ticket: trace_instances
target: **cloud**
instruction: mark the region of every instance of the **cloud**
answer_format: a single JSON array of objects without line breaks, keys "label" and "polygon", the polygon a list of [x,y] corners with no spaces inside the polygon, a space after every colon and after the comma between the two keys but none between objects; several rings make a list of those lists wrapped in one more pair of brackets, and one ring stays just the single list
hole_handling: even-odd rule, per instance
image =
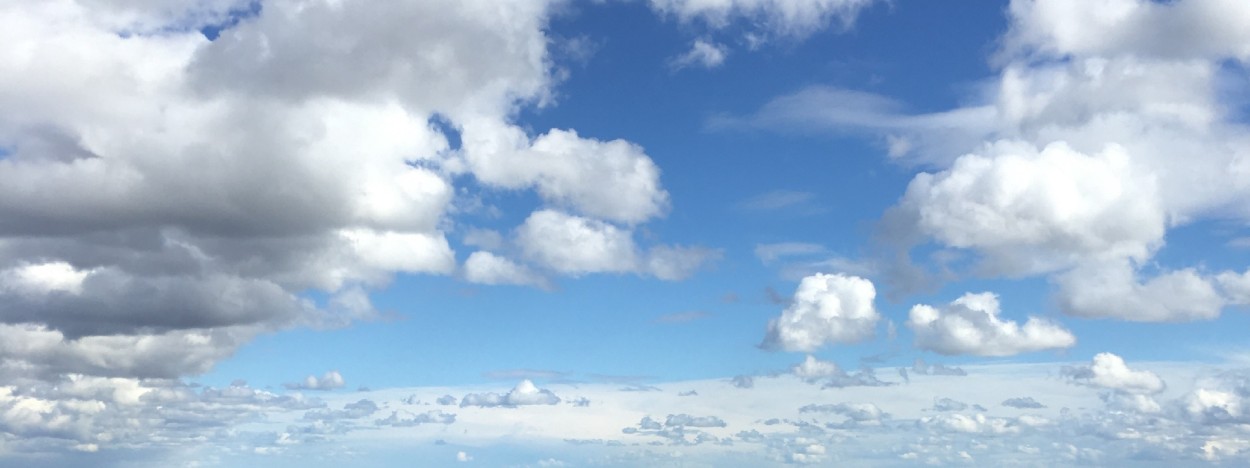
[{"label": "cloud", "polygon": [[1015,397],[1003,401],[1002,404],[1004,406],[1021,409],[1037,409],[1043,408],[1047,407],[1031,397]]},{"label": "cloud", "polygon": [[[1115,318],[1128,321],[1163,322],[1210,320],[1218,317],[1226,301],[1214,285],[1215,281],[1191,268],[1161,272],[1143,282],[1129,263],[1111,261],[1082,266],[1058,276],[1055,281],[1059,288],[1058,295],[1062,309],[1071,315],[1092,318]],[[1218,277],[1226,281],[1232,278],[1225,273]],[[1236,288],[1229,289],[1226,285],[1225,291],[1236,295]]]},{"label": "cloud", "polygon": [[926,362],[923,358],[915,358],[911,371],[917,374],[926,375],[961,376],[968,376],[967,372],[963,369],[959,367],[946,366],[940,363],[935,363],[931,364]]},{"label": "cloud", "polygon": [[376,420],[375,424],[379,426],[406,427],[412,427],[424,424],[441,424],[446,425],[454,423],[456,419],[456,415],[452,413],[446,413],[436,410],[423,413],[414,413],[402,410],[392,411],[388,417]]},{"label": "cloud", "polygon": [[811,352],[824,345],[859,342],[872,336],[877,322],[880,318],[873,304],[876,292],[871,282],[862,278],[837,274],[816,274],[803,279],[796,290],[793,303],[782,312],[781,316],[771,320],[762,347],[771,350],[800,351]]},{"label": "cloud", "polygon": [[1146,260],[1162,242],[1166,222],[1151,177],[1133,174],[1128,154],[1114,145],[1095,155],[1080,154],[1064,143],[1053,143],[1038,151],[1028,146],[1006,145],[994,156],[964,155],[950,169],[936,174],[921,173],[911,181],[895,215],[907,216],[920,231],[951,247],[976,250],[982,255],[980,269],[993,274],[1024,275],[1049,272],[1070,267],[1089,258]]},{"label": "cloud", "polygon": [[511,391],[502,395],[495,393],[469,393],[462,398],[459,406],[463,408],[472,406],[485,407],[501,407],[514,408],[519,406],[538,405],[556,405],[562,400],[549,390],[536,387],[530,380],[526,379],[517,384]]},{"label": "cloud", "polygon": [[[22,109],[0,113],[0,240],[0,326],[10,339],[0,360],[13,361],[25,376],[52,379],[65,372],[165,378],[202,373],[257,335],[294,327],[332,327],[377,317],[368,296],[398,274],[452,275],[458,268],[446,229],[466,228],[465,244],[481,249],[465,263],[465,279],[481,283],[544,285],[534,266],[495,252],[505,247],[502,237],[465,225],[455,200],[499,192],[532,191],[542,206],[578,213],[592,223],[619,223],[629,228],[664,215],[669,203],[655,164],[640,146],[624,140],[584,138],[573,129],[540,130],[532,136],[514,123],[519,109],[550,104],[558,73],[548,48],[549,2],[432,1],[381,10],[363,1],[259,4],[232,0],[156,2],[85,1],[3,6],[0,65],[0,109]],[[718,252],[696,247],[664,246],[634,254],[630,270],[666,279],[687,277]],[[592,263],[585,273],[619,271]],[[211,42],[200,29],[221,30]]]},{"label": "cloud", "polygon": [[969,293],[950,303],[943,311],[924,304],[913,306],[909,314],[907,325],[915,334],[917,347],[948,355],[1006,356],[1049,349],[1062,349],[1075,345],[1076,340],[1072,333],[1047,320],[1032,317],[1022,326],[1012,321],[1004,321],[999,318],[1000,311],[997,296],[991,293]]},{"label": "cloud", "polygon": [[803,362],[795,366],[791,369],[791,373],[800,379],[809,383],[843,374],[845,373],[838,367],[836,363],[820,360],[809,354]]},{"label": "cloud", "polygon": [[683,22],[697,21],[713,29],[723,29],[737,21],[744,21],[759,30],[749,37],[759,41],[771,37],[784,37],[801,39],[829,26],[836,20],[841,27],[848,28],[862,9],[872,4],[875,0],[818,0],[802,2],[779,0],[740,0],[718,1],[686,0],[650,0],[651,8],[664,15],[671,15]]},{"label": "cloud", "polygon": [[754,387],[754,379],[752,376],[744,375],[738,375],[729,380],[734,387],[744,389],[749,389]]},{"label": "cloud", "polygon": [[[904,104],[888,97],[853,90],[813,87],[771,101],[749,116],[714,118],[708,125],[721,128],[750,127],[774,130],[869,135],[882,141],[882,152],[901,162],[927,164],[926,172],[915,176],[901,201],[883,217],[880,239],[897,245],[898,268],[883,269],[885,283],[912,291],[921,268],[910,264],[908,251],[931,240],[945,252],[974,254],[967,271],[936,260],[946,279],[973,276],[1015,278],[1047,276],[1059,286],[1056,298],[1067,314],[1141,321],[1182,321],[1214,318],[1230,302],[1213,277],[1191,267],[1161,267],[1154,274],[1153,262],[1169,230],[1211,219],[1250,220],[1250,185],[1244,152],[1250,133],[1236,110],[1245,103],[1227,83],[1243,81],[1237,61],[1247,61],[1250,44],[1235,2],[1110,0],[1077,7],[1078,2],[1016,0],[1007,8],[1009,26],[993,62],[1000,74],[969,92],[964,107],[925,114],[911,113]],[[1160,31],[1188,31],[1181,40],[1161,40]]]},{"label": "cloud", "polygon": [[525,266],[486,251],[478,251],[471,254],[464,263],[464,276],[466,280],[474,283],[492,285],[525,285],[543,288],[551,287],[546,280]]},{"label": "cloud", "polygon": [[1156,394],[1163,391],[1166,387],[1164,382],[1156,373],[1130,369],[1122,358],[1114,354],[1105,352],[1095,355],[1089,366],[1078,366],[1064,367],[1061,374],[1077,383],[1134,394]]},{"label": "cloud", "polygon": [[887,413],[883,412],[879,407],[871,403],[840,403],[836,404],[806,405],[798,409],[800,413],[830,413],[842,415],[853,421],[860,423],[871,422],[878,422],[889,417]]},{"label": "cloud", "polygon": [[757,244],[754,251],[757,258],[766,265],[785,258],[795,256],[802,256],[820,254],[827,252],[826,248],[819,244],[796,242],[786,242],[784,243],[762,244]]},{"label": "cloud", "polygon": [[622,140],[602,141],[582,138],[573,130],[553,130],[531,141],[519,128],[496,125],[481,125],[474,121],[464,128],[462,136],[468,166],[482,182],[503,188],[516,189],[532,187],[547,201],[561,207],[571,208],[584,215],[631,224],[638,223],[663,214],[668,208],[668,195],[660,185],[658,168],[639,146]]},{"label": "cloud", "polygon": [[657,246],[644,253],[636,245],[630,231],[603,221],[568,214],[552,210],[542,210],[532,213],[517,230],[517,242],[525,258],[547,269],[569,276],[579,276],[590,273],[634,273],[651,275],[663,280],[678,280],[689,276],[708,262],[720,256],[719,251],[699,247]]},{"label": "cloud", "polygon": [[669,63],[673,69],[681,69],[696,65],[708,69],[716,68],[723,64],[729,52],[728,48],[724,45],[713,42],[709,42],[702,39],[693,41],[690,50],[671,59]]},{"label": "cloud", "polygon": [[313,375],[307,376],[303,381],[292,383],[287,383],[283,386],[289,389],[316,390],[332,390],[342,388],[346,385],[342,376],[336,371],[329,371],[319,378]]},{"label": "cloud", "polygon": [[676,427],[700,427],[704,428],[711,427],[726,427],[726,423],[720,418],[713,416],[693,416],[684,414],[672,414],[668,415],[665,421],[665,426]]},{"label": "cloud", "polygon": [[[1010,11],[1013,22],[1005,41],[1009,51],[1027,48],[1054,55],[1102,55],[1143,54],[1172,59],[1237,57],[1243,60],[1250,59],[1250,11],[1244,3],[1233,1],[1184,1],[1168,3],[1141,1],[1098,2],[1092,5],[1073,0],[1055,1],[1016,1],[1011,3]],[[1176,40],[1164,40],[1169,35],[1175,35]],[[1201,30],[1201,34],[1183,33]]]}]

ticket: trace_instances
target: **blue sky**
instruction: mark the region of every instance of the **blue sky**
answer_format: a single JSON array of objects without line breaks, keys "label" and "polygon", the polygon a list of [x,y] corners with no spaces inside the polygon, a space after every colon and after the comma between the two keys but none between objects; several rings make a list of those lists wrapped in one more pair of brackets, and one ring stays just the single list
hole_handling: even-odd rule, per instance
[{"label": "blue sky", "polygon": [[1246,123],[1250,8],[1236,0],[1029,0],[961,2],[849,0],[425,1],[408,2],[184,0],[160,3],[67,0],[0,8],[0,266],[0,465],[45,466],[330,466],[350,461],[375,465],[606,466],[844,464],[1240,464],[1250,458],[1250,387],[1245,340],[1250,302],[1250,129]]}]

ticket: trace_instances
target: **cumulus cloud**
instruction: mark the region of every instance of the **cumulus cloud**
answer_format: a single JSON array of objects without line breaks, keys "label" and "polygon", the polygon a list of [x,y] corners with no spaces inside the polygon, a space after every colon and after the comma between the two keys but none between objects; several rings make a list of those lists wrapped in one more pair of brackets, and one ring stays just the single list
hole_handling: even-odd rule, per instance
[{"label": "cumulus cloud", "polygon": [[292,383],[287,383],[283,386],[290,389],[317,390],[333,390],[345,387],[345,381],[338,371],[330,371],[319,377],[312,375],[307,376],[303,381]]},{"label": "cumulus cloud", "polygon": [[[533,190],[544,205],[579,214],[593,229],[608,221],[630,227],[664,215],[670,205],[655,164],[640,146],[623,140],[584,138],[572,129],[551,129],[532,136],[513,122],[518,108],[548,104],[557,79],[547,37],[548,2],[433,1],[380,10],[363,1],[258,4],[233,0],[153,2],[78,1],[0,6],[0,83],[0,109],[22,109],[0,113],[0,242],[0,326],[12,341],[0,359],[21,364],[27,375],[50,379],[60,372],[169,377],[203,372],[258,334],[298,326],[336,326],[377,316],[367,296],[399,274],[453,274],[458,266],[444,230],[456,225],[453,199],[496,190]],[[489,284],[544,285],[531,266],[492,252],[504,247],[501,236],[468,228],[465,244],[482,249],[465,263],[465,280]],[[626,256],[631,270],[666,279],[685,278],[716,252],[694,247],[663,247]],[[621,266],[593,258],[554,267],[553,272],[576,274],[620,271]],[[324,305],[305,298],[308,293],[325,294]],[[200,30],[221,29],[211,42]]]},{"label": "cumulus cloud", "polygon": [[907,324],[916,336],[916,344],[919,348],[949,355],[967,354],[985,356],[1006,356],[1049,349],[1059,349],[1071,347],[1076,343],[1075,337],[1068,331],[1053,323],[1033,316],[1022,326],[1013,321],[1005,321],[999,318],[1000,309],[997,297],[993,293],[968,294],[950,303],[943,311],[924,304],[912,306]]},{"label": "cumulus cloud", "polygon": [[914,219],[917,229],[949,246],[976,250],[983,255],[981,269],[997,274],[1018,275],[1048,272],[1071,266],[1090,257],[1146,259],[1162,241],[1165,225],[1165,215],[1159,207],[1152,178],[1134,174],[1124,149],[1113,146],[1096,155],[1081,154],[1063,143],[1053,143],[1038,151],[1026,146],[1007,146],[994,156],[969,155],[959,158],[950,169],[936,174],[921,173],[910,183],[899,209]]},{"label": "cumulus cloud", "polygon": [[659,245],[644,251],[637,246],[630,230],[604,221],[565,213],[548,209],[533,212],[517,230],[516,239],[524,258],[546,269],[565,275],[574,277],[592,273],[633,273],[653,276],[665,280],[679,280],[690,276],[707,263],[719,257],[720,251],[701,247]]},{"label": "cumulus cloud", "polygon": [[[1244,31],[1243,5],[1221,0],[1154,2],[1146,0],[1110,0],[1093,2],[1016,0],[1007,8],[1009,26],[994,60],[1000,75],[971,96],[967,106],[928,114],[909,113],[905,105],[890,98],[858,91],[815,87],[775,99],[750,116],[714,120],[713,126],[739,125],[874,135],[882,141],[883,152],[900,161],[926,163],[931,169],[915,177],[898,205],[888,212],[881,223],[882,238],[899,246],[903,266],[887,270],[886,283],[908,292],[923,284],[906,252],[929,241],[956,252],[972,254],[974,261],[952,273],[1013,278],[1048,275],[1057,285],[1056,300],[1071,315],[1143,321],[1183,321],[1216,318],[1235,291],[1222,289],[1218,277],[1190,268],[1151,267],[1170,229],[1209,219],[1250,219],[1249,131],[1236,110],[1244,104],[1227,83],[1243,81],[1244,68],[1229,63],[1249,60],[1250,39]],[[1164,31],[1174,31],[1180,39],[1168,40]]]},{"label": "cumulus cloud", "polygon": [[1132,394],[1155,394],[1163,391],[1166,387],[1164,381],[1154,372],[1130,369],[1120,356],[1106,352],[1095,355],[1090,365],[1086,366],[1072,366],[1064,367],[1062,371],[1063,375],[1075,382],[1096,387],[1109,389]]},{"label": "cumulus cloud", "polygon": [[509,284],[514,285],[526,285],[545,288],[550,287],[546,280],[528,268],[506,258],[484,251],[478,251],[471,254],[464,263],[464,276],[466,280],[475,283],[491,285]]},{"label": "cumulus cloud", "polygon": [[811,352],[827,344],[851,343],[858,342],[873,336],[876,324],[880,318],[873,303],[876,293],[873,284],[866,279],[838,274],[817,274],[804,278],[796,290],[793,301],[778,317],[771,320],[762,345],[764,349]]},{"label": "cumulus cloud", "polygon": [[[1113,261],[1095,264],[1086,264],[1056,277],[1060,304],[1064,311],[1072,315],[1093,318],[1117,318],[1123,320],[1153,322],[1207,320],[1218,317],[1226,301],[1210,278],[1191,268],[1163,272],[1142,282],[1130,263]],[[1225,292],[1236,294],[1235,287],[1231,290],[1225,285]],[[1218,277],[1226,281],[1231,278],[1226,274]]]},{"label": "cumulus cloud", "polygon": [[536,387],[530,380],[526,379],[517,384],[512,390],[505,394],[489,393],[474,393],[466,394],[460,401],[460,407],[476,406],[481,407],[504,407],[513,408],[518,406],[537,405],[554,405],[560,403],[561,399],[549,390]]},{"label": "cumulus cloud", "polygon": [[835,376],[844,372],[833,362],[819,360],[812,355],[808,355],[803,362],[793,367],[791,371],[795,376],[809,383]]}]

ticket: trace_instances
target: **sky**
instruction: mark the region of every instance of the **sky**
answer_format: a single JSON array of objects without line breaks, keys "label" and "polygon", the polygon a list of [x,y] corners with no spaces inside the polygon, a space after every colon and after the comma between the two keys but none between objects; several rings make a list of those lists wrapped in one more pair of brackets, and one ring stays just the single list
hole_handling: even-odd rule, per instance
[{"label": "sky", "polygon": [[1238,466],[1250,459],[1250,72],[1250,3],[1239,0],[1024,0],[969,2],[905,0],[428,0],[379,3],[361,0],[0,0],[0,466],[878,466],[951,465]]}]

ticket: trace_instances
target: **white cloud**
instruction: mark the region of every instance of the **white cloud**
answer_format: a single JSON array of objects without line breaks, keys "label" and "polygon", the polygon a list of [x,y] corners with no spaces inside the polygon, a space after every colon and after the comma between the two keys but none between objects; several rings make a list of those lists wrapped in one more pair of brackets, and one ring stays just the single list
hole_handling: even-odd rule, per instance
[{"label": "white cloud", "polygon": [[473,460],[473,457],[467,453],[463,451],[458,451],[456,454],[456,460],[459,462],[468,462]]},{"label": "white cloud", "polygon": [[15,290],[20,293],[43,295],[58,292],[77,294],[82,293],[82,284],[84,280],[91,272],[78,270],[66,262],[50,262],[38,264],[27,264],[0,272],[0,288]]},{"label": "white cloud", "polygon": [[1140,261],[1148,258],[1162,243],[1166,219],[1157,199],[1152,177],[1135,174],[1128,156],[1121,147],[1111,146],[1093,156],[1082,154],[1063,143],[1053,143],[1038,151],[1029,145],[1002,143],[991,156],[967,155],[958,159],[950,169],[936,174],[921,173],[910,183],[899,209],[912,219],[919,230],[946,245],[980,252],[983,270],[997,274],[1016,275],[1052,272],[1094,257],[1102,260],[1128,258]]},{"label": "white cloud", "polygon": [[1163,272],[1143,282],[1139,281],[1132,267],[1126,262],[1111,261],[1082,266],[1060,275],[1056,279],[1060,304],[1064,311],[1075,316],[1098,318],[1108,317],[1131,321],[1161,322],[1167,321],[1209,320],[1218,317],[1225,301],[1208,278],[1191,269]]},{"label": "white cloud", "polygon": [[576,276],[588,273],[605,272],[625,273],[635,271],[638,267],[637,250],[630,232],[605,222],[549,210],[540,210],[531,214],[517,231],[517,242],[528,259],[559,273]]},{"label": "white cloud", "polygon": [[345,381],[339,372],[335,371],[330,371],[319,377],[314,375],[310,375],[300,382],[284,384],[285,387],[289,389],[314,390],[333,390],[345,387]]},{"label": "white cloud", "polygon": [[1129,368],[1121,357],[1111,353],[1104,352],[1095,355],[1090,366],[1065,367],[1062,374],[1076,382],[1098,387],[1110,389],[1132,394],[1156,394],[1162,392],[1166,387],[1164,381],[1155,373],[1148,371],[1133,370]]},{"label": "white cloud", "polygon": [[485,251],[478,251],[471,254],[466,260],[464,266],[464,276],[466,280],[475,283],[493,285],[507,284],[520,285],[527,285],[545,288],[549,287],[546,280],[526,267],[510,260]]},{"label": "white cloud", "polygon": [[663,280],[678,280],[688,277],[708,262],[720,257],[720,251],[699,247],[670,246],[664,245],[656,246],[643,253],[635,243],[631,231],[604,221],[572,215],[553,210],[542,210],[532,213],[517,230],[516,240],[525,258],[547,269],[569,276],[579,276],[590,273],[634,273],[650,275]]},{"label": "white cloud", "polygon": [[[157,2],[65,1],[0,5],[0,100],[0,123],[0,233],[0,301],[9,305],[0,327],[14,339],[0,359],[28,366],[17,374],[50,378],[63,371],[168,377],[203,372],[258,334],[298,325],[329,326],[375,316],[368,295],[400,273],[453,274],[457,258],[443,232],[457,223],[453,199],[477,197],[477,191],[531,189],[547,204],[630,226],[664,215],[669,203],[655,164],[638,145],[625,141],[582,138],[573,130],[549,130],[532,137],[513,122],[519,108],[550,103],[557,72],[548,50],[549,2],[429,1],[382,9],[364,1],[251,3],[230,0]],[[696,248],[670,248],[622,256],[628,269],[670,279],[687,276],[712,254]],[[485,282],[519,282],[529,266],[480,255],[467,265],[471,278]],[[502,237],[482,233],[465,239],[488,252],[502,246]],[[574,274],[619,270],[620,265],[592,262]],[[206,40],[201,27],[226,23],[217,40]],[[331,298],[323,308],[301,297],[311,291]],[[105,359],[78,351],[98,347]],[[52,354],[37,356],[22,350],[36,348]],[[453,131],[464,144],[453,149]]]},{"label": "white cloud", "polygon": [[724,62],[728,53],[728,48],[721,44],[698,39],[693,42],[690,50],[674,58],[670,62],[670,66],[676,69],[680,69],[696,65],[709,69],[718,67]]},{"label": "white cloud", "polygon": [[1223,272],[1216,276],[1216,280],[1224,295],[1230,303],[1242,305],[1250,305],[1250,268],[1241,274],[1229,271]]},{"label": "white cloud", "polygon": [[796,290],[792,304],[784,310],[780,316],[771,320],[762,346],[767,349],[811,352],[827,344],[854,343],[872,337],[880,317],[873,303],[876,293],[873,284],[866,279],[838,274],[816,274],[803,279]]},{"label": "white cloud", "polygon": [[906,324],[916,335],[916,347],[949,355],[966,354],[984,356],[1005,356],[1050,349],[1062,349],[1075,345],[1076,340],[1072,333],[1049,321],[1031,316],[1022,327],[1014,321],[1005,321],[999,318],[1000,308],[997,296],[991,293],[968,293],[952,302],[943,311],[924,304],[913,306]]},{"label": "white cloud", "polygon": [[672,15],[685,23],[697,20],[714,29],[725,28],[735,21],[741,19],[758,26],[761,31],[757,34],[795,38],[803,38],[829,26],[836,19],[841,27],[849,27],[862,9],[875,0],[650,0],[652,8],[663,14]]},{"label": "white cloud", "polygon": [[519,406],[540,405],[554,405],[563,401],[550,390],[537,388],[530,380],[526,379],[516,385],[511,391],[502,395],[495,393],[468,393],[460,400],[460,407],[503,407],[514,408]]},{"label": "white cloud", "polygon": [[1162,3],[1139,0],[1113,0],[1094,2],[1075,0],[1042,1],[1027,0],[1011,2],[1010,15],[1014,20],[1006,41],[1009,50],[1039,48],[1041,52],[1059,55],[1102,55],[1143,54],[1182,59],[1197,57],[1209,58],[1236,57],[1250,60],[1250,10],[1244,2],[1233,0],[1192,0]]},{"label": "white cloud", "polygon": [[793,367],[791,373],[800,379],[810,383],[835,376],[843,373],[836,363],[820,360],[809,354],[803,362]]},{"label": "white cloud", "polygon": [[545,200],[558,206],[571,208],[585,215],[625,223],[639,223],[664,214],[668,207],[668,194],[660,187],[659,169],[640,147],[622,140],[604,141],[581,138],[575,131],[555,129],[531,141],[519,128],[495,125],[490,122],[472,122],[464,127],[462,137],[468,166],[476,177],[489,185],[513,189],[534,187]]}]

